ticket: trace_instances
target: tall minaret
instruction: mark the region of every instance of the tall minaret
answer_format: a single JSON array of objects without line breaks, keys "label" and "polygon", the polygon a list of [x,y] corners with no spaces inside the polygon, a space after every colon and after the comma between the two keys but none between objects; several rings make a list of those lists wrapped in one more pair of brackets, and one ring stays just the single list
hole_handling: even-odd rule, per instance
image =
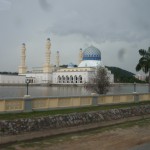
[{"label": "tall minaret", "polygon": [[83,58],[83,55],[82,48],[80,48],[79,55],[79,64],[80,64]]},{"label": "tall minaret", "polygon": [[59,65],[59,51],[57,51],[56,56],[56,66],[58,69]]},{"label": "tall minaret", "polygon": [[21,65],[19,67],[19,74],[22,75],[20,74],[25,74],[27,70],[26,64],[25,59],[26,61],[26,50],[25,43],[23,43],[21,49]]},{"label": "tall minaret", "polygon": [[50,52],[51,45],[50,38],[47,38],[46,45],[45,59],[45,63],[43,67],[43,72],[46,73],[50,73],[51,71],[50,58],[51,50]]}]

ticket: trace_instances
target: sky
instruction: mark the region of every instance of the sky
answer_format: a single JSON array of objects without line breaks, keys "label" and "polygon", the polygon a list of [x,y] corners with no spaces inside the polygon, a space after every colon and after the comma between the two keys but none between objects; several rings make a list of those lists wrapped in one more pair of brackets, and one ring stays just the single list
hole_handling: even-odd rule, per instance
[{"label": "sky", "polygon": [[60,51],[60,64],[67,64],[71,63],[78,64],[78,57],[80,48],[84,49],[91,45],[97,47],[101,52],[103,64],[107,66],[112,66],[119,67],[132,72],[136,74],[135,67],[140,57],[138,53],[139,49],[145,49],[147,50],[150,45],[150,16],[149,18],[150,10],[149,8],[150,4],[150,0],[0,0],[0,72],[5,71],[11,71],[13,72],[18,71],[18,67],[21,62],[21,47],[22,43],[26,43],[26,63],[29,71],[34,67],[41,67],[44,65],[45,57],[45,45],[47,37],[51,39],[51,63],[55,65],[56,51]]}]

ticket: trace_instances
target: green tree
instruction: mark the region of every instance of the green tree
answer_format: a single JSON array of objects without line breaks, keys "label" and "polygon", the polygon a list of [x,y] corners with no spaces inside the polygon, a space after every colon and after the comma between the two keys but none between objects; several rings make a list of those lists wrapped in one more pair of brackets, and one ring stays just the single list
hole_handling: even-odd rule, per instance
[{"label": "green tree", "polygon": [[86,82],[84,87],[88,90],[94,92],[96,92],[98,94],[106,94],[108,92],[110,85],[109,78],[107,74],[107,70],[105,68],[101,67],[97,67],[95,74],[91,77],[88,83],[87,84]]},{"label": "green tree", "polygon": [[141,54],[141,58],[140,58],[138,63],[136,67],[136,71],[140,71],[141,69],[144,73],[148,73],[149,75],[148,81],[149,83],[149,93],[150,91],[150,48],[149,46],[148,50],[140,49],[139,52],[140,56]]}]

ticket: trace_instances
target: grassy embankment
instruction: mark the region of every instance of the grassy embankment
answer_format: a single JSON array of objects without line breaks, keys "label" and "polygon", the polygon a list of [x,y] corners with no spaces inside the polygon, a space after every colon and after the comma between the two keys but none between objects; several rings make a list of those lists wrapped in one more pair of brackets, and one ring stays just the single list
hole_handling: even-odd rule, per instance
[{"label": "grassy embankment", "polygon": [[27,114],[27,112],[13,113],[0,114],[0,120],[10,120],[22,118],[30,118],[46,116],[51,115],[65,114],[74,113],[87,112],[92,111],[105,110],[121,108],[126,108],[134,106],[139,106],[143,105],[150,104],[150,101],[147,101],[143,102],[129,103],[121,104],[105,105],[85,107],[79,108],[60,109],[56,110],[39,111],[28,112]]}]

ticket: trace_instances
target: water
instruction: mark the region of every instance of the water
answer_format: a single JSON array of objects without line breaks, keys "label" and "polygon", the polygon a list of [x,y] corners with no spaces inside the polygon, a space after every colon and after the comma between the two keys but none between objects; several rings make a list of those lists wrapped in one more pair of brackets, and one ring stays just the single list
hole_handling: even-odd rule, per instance
[{"label": "water", "polygon": [[[33,96],[31,97],[42,96],[78,96],[87,95],[91,95],[91,92],[86,90],[84,87],[78,86],[65,86],[53,87],[35,86],[29,86],[29,95]],[[26,96],[26,86],[0,86],[0,98],[9,97],[23,97],[25,94]],[[116,94],[129,93],[133,93],[134,89],[134,87],[131,83],[130,85],[116,85],[110,88],[108,94]],[[140,84],[139,83],[136,87],[136,91],[140,93],[144,93],[148,92],[148,85]]]},{"label": "water", "polygon": [[146,143],[141,145],[135,146],[136,147],[129,149],[132,150],[150,150],[150,143]]},{"label": "water", "polygon": [[[115,86],[110,88],[109,94],[116,94],[129,93],[133,93],[134,91],[134,84],[128,84],[124,85],[115,85]],[[148,84],[137,84],[136,86],[136,90],[135,88],[136,92],[141,93],[147,93],[149,88],[148,89]]]}]

